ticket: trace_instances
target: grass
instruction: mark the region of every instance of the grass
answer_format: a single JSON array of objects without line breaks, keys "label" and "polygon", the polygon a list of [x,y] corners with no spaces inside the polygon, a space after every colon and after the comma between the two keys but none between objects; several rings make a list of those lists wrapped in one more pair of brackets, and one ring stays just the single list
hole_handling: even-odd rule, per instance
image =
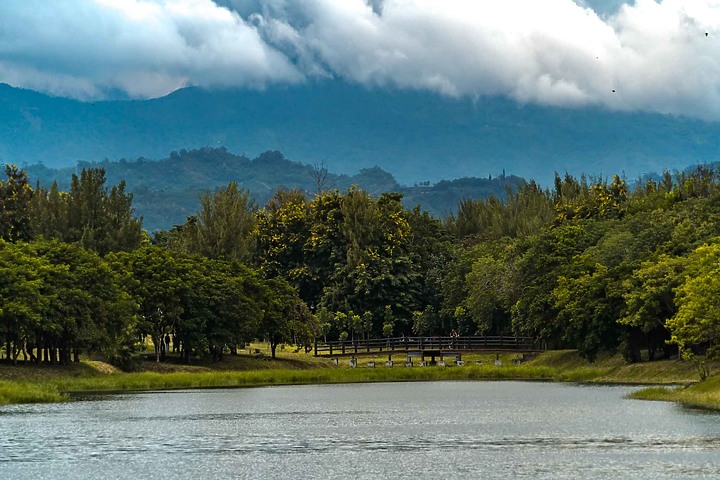
[{"label": "grass", "polygon": [[667,384],[688,385],[699,381],[696,370],[692,362],[677,360],[659,360],[651,362],[627,363],[618,355],[603,354],[592,363],[581,358],[576,351],[570,350],[552,351],[545,352],[530,364],[552,367],[569,376],[568,380],[601,383],[647,385]]},{"label": "grass", "polygon": [[295,370],[217,371],[203,372],[182,372],[166,373],[146,372],[116,375],[109,375],[99,378],[73,379],[52,382],[60,391],[77,392],[101,392],[204,388],[326,383],[353,383],[376,382],[493,379],[535,379],[552,380],[554,371],[543,367],[517,366],[502,368],[491,366],[466,366],[468,367],[424,368],[386,367],[372,368],[347,368]]},{"label": "grass", "polygon": [[641,390],[632,394],[631,398],[662,401],[672,401],[688,407],[704,408],[716,410],[720,410],[720,376],[712,376],[701,382],[685,387],[677,387],[673,388],[663,387],[652,387]]},{"label": "grass", "polygon": [[16,382],[0,381],[0,405],[26,403],[47,403],[64,401],[70,399],[66,393],[62,393],[55,387],[49,384],[35,384],[24,382]]},{"label": "grass", "polygon": [[[144,362],[143,371],[135,373],[123,373],[105,363],[84,358],[82,363],[61,367],[28,365],[22,366],[0,365],[0,404],[61,401],[69,399],[74,393],[135,391],[304,384],[451,380],[527,380],[645,384],[691,385],[697,378],[692,363],[673,360],[627,364],[618,356],[602,356],[593,363],[586,362],[574,351],[551,351],[518,365],[513,364],[517,354],[500,355],[501,366],[494,365],[495,355],[464,355],[465,366],[404,368],[399,355],[393,368],[383,366],[387,357],[358,358],[358,368],[348,368],[349,358],[341,358],[338,366],[332,361],[289,349],[279,350],[277,359],[271,359],[266,345],[251,345],[249,354],[225,357],[222,362],[199,361],[191,365],[181,364],[171,357],[164,363]],[[708,381],[685,388],[650,388],[634,394],[634,398],[668,400],[720,409],[720,377],[712,377]],[[367,368],[367,361],[376,361],[376,368]]]}]

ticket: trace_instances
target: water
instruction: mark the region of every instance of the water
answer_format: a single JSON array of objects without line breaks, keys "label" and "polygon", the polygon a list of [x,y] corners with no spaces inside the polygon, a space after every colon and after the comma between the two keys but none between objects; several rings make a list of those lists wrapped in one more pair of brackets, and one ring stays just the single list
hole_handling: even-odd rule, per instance
[{"label": "water", "polygon": [[0,478],[326,478],[574,478],[720,478],[720,414],[689,410],[667,403],[628,400],[623,397],[633,388],[521,382],[439,382],[308,386],[150,393],[104,396],[66,404],[0,407]]}]

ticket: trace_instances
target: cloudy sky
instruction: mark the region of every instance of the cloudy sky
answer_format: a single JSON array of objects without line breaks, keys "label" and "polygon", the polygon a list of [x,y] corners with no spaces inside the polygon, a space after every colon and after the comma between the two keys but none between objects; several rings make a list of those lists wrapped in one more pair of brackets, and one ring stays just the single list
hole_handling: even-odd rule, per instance
[{"label": "cloudy sky", "polygon": [[566,106],[598,105],[617,110],[641,110],[720,120],[720,0],[637,0],[628,4],[614,0],[47,0],[1,0],[0,5],[0,81],[53,94],[88,100],[122,96],[141,98],[161,96],[183,86],[264,88],[270,85],[296,84],[320,78],[335,78],[379,88],[418,89],[453,96],[507,95],[521,102]]}]

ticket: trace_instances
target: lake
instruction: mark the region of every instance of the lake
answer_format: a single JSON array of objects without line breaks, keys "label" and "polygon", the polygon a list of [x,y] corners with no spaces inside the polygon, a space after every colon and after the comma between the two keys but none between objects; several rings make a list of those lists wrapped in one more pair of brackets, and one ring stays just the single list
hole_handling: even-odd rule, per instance
[{"label": "lake", "polygon": [[720,478],[720,414],[686,409],[673,404],[625,399],[634,387],[600,386],[526,382],[426,382],[420,383],[358,384],[180,391],[96,396],[65,404],[0,406],[0,477],[5,478],[353,478],[554,478]]}]

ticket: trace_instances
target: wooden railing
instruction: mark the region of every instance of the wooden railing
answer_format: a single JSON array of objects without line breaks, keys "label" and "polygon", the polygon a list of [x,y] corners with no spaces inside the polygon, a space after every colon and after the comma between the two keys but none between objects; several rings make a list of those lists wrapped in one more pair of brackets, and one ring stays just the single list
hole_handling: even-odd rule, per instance
[{"label": "wooden railing", "polygon": [[368,355],[367,354],[435,351],[454,352],[480,352],[484,351],[493,352],[513,351],[524,352],[532,352],[540,350],[531,337],[504,336],[460,336],[456,337],[444,336],[424,336],[422,337],[401,337],[360,339],[323,342],[318,339],[314,342],[314,356]]}]

